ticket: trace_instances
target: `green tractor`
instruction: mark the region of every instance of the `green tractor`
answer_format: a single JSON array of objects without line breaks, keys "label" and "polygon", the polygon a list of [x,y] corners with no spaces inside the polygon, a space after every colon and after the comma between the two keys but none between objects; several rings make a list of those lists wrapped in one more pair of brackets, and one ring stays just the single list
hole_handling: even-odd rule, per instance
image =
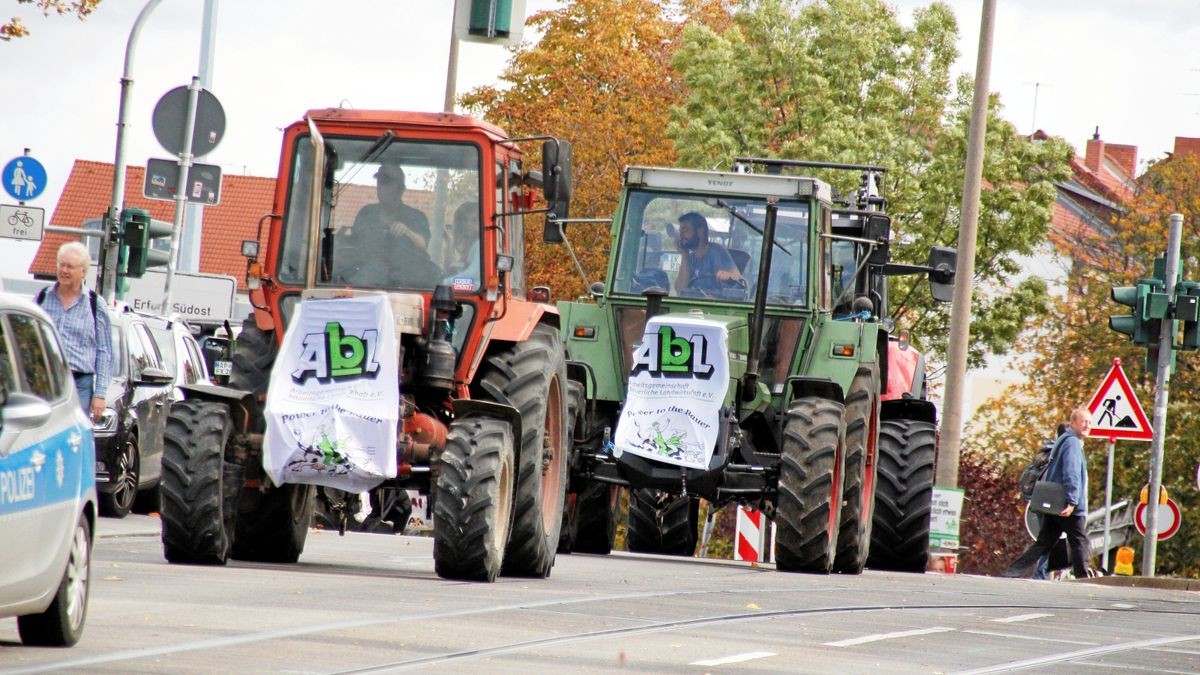
[{"label": "green tractor", "polygon": [[[935,300],[950,301],[957,253],[952,248],[933,247],[924,266],[890,263],[891,224],[876,186],[885,170],[879,167],[739,157],[734,173],[629,166],[614,223],[607,283],[592,284],[589,298],[559,304],[574,400],[574,450],[562,550],[597,553],[611,552],[619,487],[629,489],[628,550],[673,555],[695,554],[700,498],[718,508],[735,503],[759,509],[775,522],[776,567],[785,571],[858,574],[865,568],[923,572],[928,558],[929,511],[935,456],[936,410],[925,394],[924,360],[904,339],[891,336],[887,276],[927,273]],[[854,200],[837,200],[829,183],[783,173],[792,167],[861,171],[862,181]],[[547,226],[546,241],[566,240],[558,224]]]}]

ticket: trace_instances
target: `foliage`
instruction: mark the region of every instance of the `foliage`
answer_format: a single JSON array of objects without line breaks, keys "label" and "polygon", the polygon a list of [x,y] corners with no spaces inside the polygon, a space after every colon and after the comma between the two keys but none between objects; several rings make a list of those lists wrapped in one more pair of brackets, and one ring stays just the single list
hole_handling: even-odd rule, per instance
[{"label": "foliage", "polygon": [[961,547],[958,571],[963,573],[998,575],[1032,542],[1024,526],[1024,502],[1020,499],[1015,477],[989,457],[979,453],[963,453],[959,468],[959,482],[966,494],[961,521],[960,537]]},{"label": "foliage", "polygon": [[[885,192],[893,220],[893,257],[900,262],[923,262],[930,246],[957,244],[972,83],[963,77],[953,87],[950,68],[956,58],[957,24],[949,8],[939,2],[916,12],[912,28],[902,26],[893,10],[880,0],[760,0],[733,14],[733,22],[723,33],[705,25],[688,26],[674,62],[687,92],[684,101],[672,109],[669,133],[685,166],[729,167],[734,155],[765,156],[882,165],[890,169]],[[1011,345],[1022,329],[1024,318],[1045,312],[1045,285],[1039,280],[1008,281],[1020,270],[1019,259],[1044,242],[1055,196],[1054,182],[1066,178],[1070,150],[1060,139],[1032,142],[999,117],[999,100],[991,98],[984,165],[985,188],[980,211],[975,283],[992,290],[974,301],[970,363],[980,366],[986,351],[1001,352]],[[948,331],[948,307],[936,307],[917,277],[897,277],[891,296],[896,324],[910,329],[915,344],[936,353],[943,352]],[[822,176],[844,195],[855,189],[859,175],[845,171]]]},{"label": "foliage", "polygon": [[[19,5],[33,4],[44,16],[48,16],[53,12],[59,15],[72,14],[83,20],[93,12],[101,0],[17,0]],[[0,25],[0,41],[8,41],[28,35],[29,31],[19,18],[14,17],[7,23]]]},{"label": "foliage", "polygon": [[[1153,412],[1155,375],[1145,364],[1146,350],[1129,343],[1125,336],[1109,330],[1107,317],[1127,313],[1127,308],[1109,301],[1111,287],[1130,285],[1149,274],[1154,257],[1164,255],[1170,213],[1185,213],[1182,253],[1184,279],[1200,279],[1200,242],[1195,235],[1200,229],[1200,156],[1177,156],[1153,165],[1139,180],[1138,192],[1124,204],[1125,210],[1101,232],[1089,236],[1103,240],[1103,249],[1109,252],[1101,265],[1077,266],[1069,282],[1069,296],[1054,303],[1048,316],[1037,317],[1025,350],[1032,356],[1022,370],[1029,380],[982,410],[989,422],[968,436],[967,447],[989,456],[1013,475],[1058,421],[1065,420],[1072,406],[1087,404],[1115,357],[1119,358],[1148,417]],[[1171,377],[1162,475],[1164,485],[1186,515],[1200,512],[1200,496],[1196,489],[1196,450],[1200,437],[1200,358],[1193,352],[1179,352],[1177,372]],[[1113,499],[1135,498],[1148,480],[1150,443],[1122,441],[1116,444]],[[1195,525],[1186,518],[1178,535],[1158,545],[1156,560],[1159,573],[1200,577],[1200,537],[1194,536]],[[1094,509],[1103,499],[1106,456],[1103,440],[1088,440],[1085,445],[1089,468],[1090,503]],[[1079,246],[1079,250],[1098,250],[1097,246]]]},{"label": "foliage", "polygon": [[[694,0],[676,3],[663,0],[573,0],[557,9],[537,13],[528,18],[529,27],[543,36],[537,43],[512,50],[509,64],[500,78],[504,86],[486,86],[470,91],[460,99],[464,107],[487,118],[515,136],[554,135],[573,142],[575,188],[570,209],[573,217],[608,217],[615,211],[623,170],[629,164],[671,165],[676,153],[663,134],[670,106],[681,99],[682,89],[671,65],[671,56],[683,20],[718,21],[722,15],[711,7],[721,2]],[[585,290],[575,268],[561,246],[543,244],[538,237],[529,237],[527,253],[531,285],[547,284],[569,297]],[[609,228],[605,225],[573,225],[569,234],[591,280],[603,278],[609,247]],[[540,218],[527,230],[540,233]]]}]

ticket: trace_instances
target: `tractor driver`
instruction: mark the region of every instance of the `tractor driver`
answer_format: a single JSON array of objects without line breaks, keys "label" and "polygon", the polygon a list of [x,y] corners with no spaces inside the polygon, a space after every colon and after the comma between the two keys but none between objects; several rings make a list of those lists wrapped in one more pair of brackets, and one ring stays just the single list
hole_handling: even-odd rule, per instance
[{"label": "tractor driver", "polygon": [[432,288],[443,276],[441,269],[433,262],[426,248],[430,238],[430,227],[427,216],[420,210],[403,203],[402,198],[406,188],[404,170],[397,164],[383,164],[375,174],[378,203],[365,205],[357,214],[348,240],[358,269],[350,274],[350,282],[357,284],[379,286],[395,286],[415,288]]},{"label": "tractor driver", "polygon": [[729,251],[722,244],[708,241],[708,223],[704,216],[696,212],[687,212],[678,218],[679,235],[675,244],[683,255],[676,279],[676,291],[682,295],[714,295],[722,288],[736,288],[745,289],[746,285]]}]

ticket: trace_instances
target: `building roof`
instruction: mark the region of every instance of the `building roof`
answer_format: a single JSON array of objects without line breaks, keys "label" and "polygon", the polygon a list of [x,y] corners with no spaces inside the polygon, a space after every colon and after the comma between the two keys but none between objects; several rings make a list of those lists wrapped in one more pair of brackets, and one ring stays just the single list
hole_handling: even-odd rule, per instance
[{"label": "building roof", "polygon": [[[222,178],[220,204],[202,208],[203,237],[199,265],[201,273],[231,275],[237,280],[239,290],[244,291],[245,258],[241,254],[241,241],[256,238],[259,220],[271,211],[275,178],[224,174]],[[85,221],[101,218],[111,201],[114,164],[76,159],[49,223],[55,226],[81,228]],[[141,194],[146,170],[140,166],[127,166],[124,205],[147,210],[153,219],[170,222],[174,219],[175,202],[147,199]],[[60,245],[77,238],[67,234],[47,232],[28,270],[33,276],[52,277],[55,273],[55,256]],[[259,245],[266,249],[266,228]]]}]

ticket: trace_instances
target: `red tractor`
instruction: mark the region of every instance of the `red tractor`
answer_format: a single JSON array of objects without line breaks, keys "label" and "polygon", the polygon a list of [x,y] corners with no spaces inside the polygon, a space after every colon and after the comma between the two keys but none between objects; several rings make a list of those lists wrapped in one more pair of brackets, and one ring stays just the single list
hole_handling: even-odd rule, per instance
[{"label": "red tractor", "polygon": [[[265,251],[254,240],[243,243],[254,311],[238,337],[229,387],[193,386],[171,412],[166,438],[161,505],[164,554],[169,562],[223,564],[228,558],[295,563],[302,551],[315,507],[342,530],[362,507],[359,495],[303,483],[275,484],[263,467],[264,407],[271,371],[289,323],[303,299],[385,294],[393,307],[400,385],[395,474],[370,491],[371,516],[404,527],[410,489],[428,495],[434,517],[435,569],[442,578],[492,580],[499,574],[546,577],[551,571],[560,534],[569,457],[568,385],[557,311],[549,302],[549,289],[528,289],[524,268],[525,215],[545,212],[549,225],[566,218],[571,190],[571,147],[554,138],[513,139],[491,124],[463,115],[327,109],[311,111],[285,130],[273,211],[259,222],[266,235]],[[524,170],[520,141],[542,141],[542,172]],[[544,192],[548,208],[532,210],[534,188]]]}]

